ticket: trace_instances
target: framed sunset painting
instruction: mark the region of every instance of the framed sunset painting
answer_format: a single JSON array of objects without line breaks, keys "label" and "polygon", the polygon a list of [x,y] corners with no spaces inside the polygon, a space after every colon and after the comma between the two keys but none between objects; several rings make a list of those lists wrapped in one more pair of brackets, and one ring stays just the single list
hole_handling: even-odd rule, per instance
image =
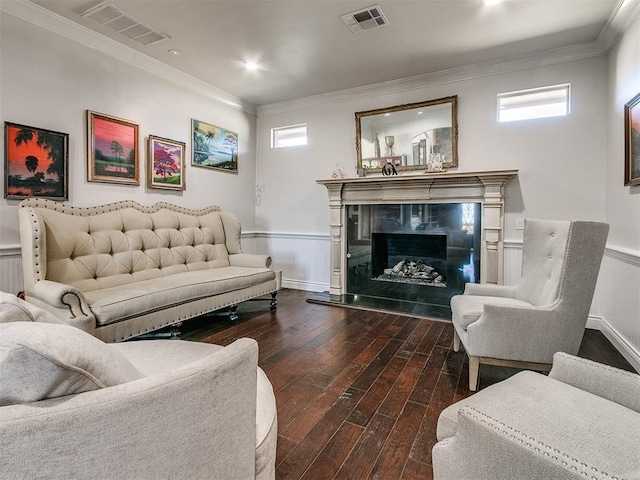
[{"label": "framed sunset painting", "polygon": [[180,190],[185,190],[185,143],[151,135],[148,136],[147,178],[147,186],[151,188]]},{"label": "framed sunset painting", "polygon": [[194,119],[192,119],[192,157],[191,164],[194,166],[218,169],[234,173],[238,173],[238,134],[216,126]]},{"label": "framed sunset painting", "polygon": [[625,186],[634,185],[640,185],[640,93],[625,105]]},{"label": "framed sunset painting", "polygon": [[68,134],[9,122],[5,122],[5,168],[4,197],[8,199],[23,199],[31,197],[41,197],[56,200],[68,200]]},{"label": "framed sunset painting", "polygon": [[138,125],[133,122],[87,110],[87,181],[92,182],[101,182],[139,185],[138,146]]}]

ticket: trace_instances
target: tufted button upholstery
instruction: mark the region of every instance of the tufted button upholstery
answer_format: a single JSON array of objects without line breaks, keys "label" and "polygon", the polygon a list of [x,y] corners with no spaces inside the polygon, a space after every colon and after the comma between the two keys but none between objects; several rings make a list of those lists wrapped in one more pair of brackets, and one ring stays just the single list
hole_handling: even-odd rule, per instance
[{"label": "tufted button upholstery", "polygon": [[169,204],[158,204],[156,208],[140,206],[134,202],[121,202],[126,204],[126,208],[116,208],[115,204],[98,211],[93,208],[79,210],[80,215],[67,216],[64,222],[47,222],[47,217],[67,214],[72,207],[62,206],[55,209],[43,209],[38,212],[48,227],[55,230],[51,238],[65,238],[65,243],[52,240],[47,243],[47,279],[70,285],[85,291],[112,287],[116,281],[119,285],[135,282],[135,275],[145,271],[143,278],[155,278],[181,271],[229,266],[229,253],[225,245],[226,236],[218,207],[211,207],[195,217],[192,212]]}]

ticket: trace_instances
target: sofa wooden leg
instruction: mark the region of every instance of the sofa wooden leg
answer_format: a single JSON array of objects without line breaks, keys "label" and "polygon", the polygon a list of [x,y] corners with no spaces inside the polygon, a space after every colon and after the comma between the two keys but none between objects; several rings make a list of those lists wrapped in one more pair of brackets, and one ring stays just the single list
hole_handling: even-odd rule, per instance
[{"label": "sofa wooden leg", "polygon": [[276,308],[278,303],[277,300],[277,291],[271,293],[270,307],[271,309],[275,309]]},{"label": "sofa wooden leg", "polygon": [[454,352],[458,352],[460,348],[460,338],[456,330],[454,329],[453,348]]},{"label": "sofa wooden leg", "polygon": [[469,355],[469,389],[474,392],[477,390],[478,382],[479,370],[480,358],[478,357]]}]

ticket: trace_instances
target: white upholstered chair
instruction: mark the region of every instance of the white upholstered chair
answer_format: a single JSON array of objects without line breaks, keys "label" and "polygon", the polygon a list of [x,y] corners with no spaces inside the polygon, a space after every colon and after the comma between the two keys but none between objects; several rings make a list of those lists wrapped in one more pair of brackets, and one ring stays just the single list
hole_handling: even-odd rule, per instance
[{"label": "white upholstered chair", "polygon": [[464,294],[451,298],[452,320],[455,329],[454,350],[458,352],[461,341],[469,357],[469,388],[473,391],[477,390],[479,365],[484,364],[508,366],[546,371],[551,368],[554,353],[561,351],[571,354],[577,354],[582,339],[610,226],[598,222],[527,220],[525,224],[521,281],[517,285],[509,286],[490,284],[466,284]]},{"label": "white upholstered chair", "polygon": [[242,338],[227,346],[178,340],[152,340],[106,343],[77,328],[64,324],[51,314],[4,292],[0,292],[0,479],[166,479],[275,480],[277,417],[275,398],[270,382],[258,365],[258,346],[254,339]]}]

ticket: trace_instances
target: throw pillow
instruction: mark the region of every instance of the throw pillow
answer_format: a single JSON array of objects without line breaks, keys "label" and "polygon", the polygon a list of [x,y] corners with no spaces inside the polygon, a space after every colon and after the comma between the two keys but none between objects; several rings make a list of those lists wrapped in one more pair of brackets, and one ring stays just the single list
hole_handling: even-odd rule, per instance
[{"label": "throw pillow", "polygon": [[81,330],[67,325],[31,322],[13,322],[0,324],[0,406],[36,401],[108,387],[139,379],[145,377],[123,355],[100,340]]},{"label": "throw pillow", "polygon": [[11,294],[0,291],[0,323],[4,323],[20,321],[29,321],[53,323],[62,323],[54,315]]}]

